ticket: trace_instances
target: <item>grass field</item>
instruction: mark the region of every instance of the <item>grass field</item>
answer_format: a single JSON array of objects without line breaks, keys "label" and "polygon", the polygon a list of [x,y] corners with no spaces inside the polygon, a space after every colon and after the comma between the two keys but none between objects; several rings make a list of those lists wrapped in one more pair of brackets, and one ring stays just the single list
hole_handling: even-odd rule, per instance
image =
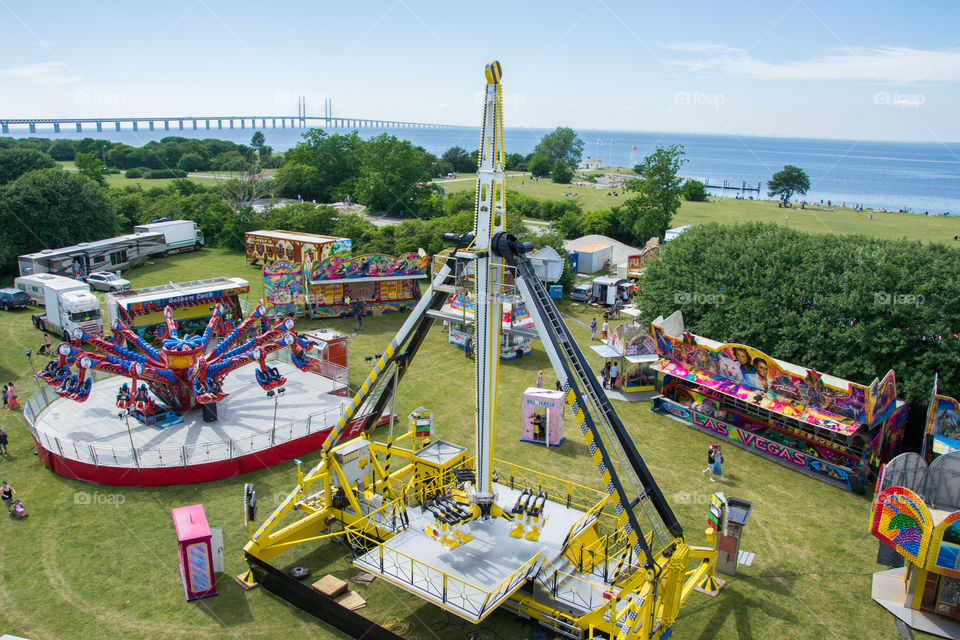
[{"label": "grass field", "polygon": [[[152,188],[162,188],[171,184],[174,179],[160,179],[126,178],[123,173],[118,174],[107,174],[104,176],[106,185],[112,188],[122,188],[126,186],[140,186],[143,190],[148,190]],[[189,179],[204,185],[208,186],[216,184],[217,179],[213,177],[205,177],[216,175],[230,175],[230,172],[203,172],[204,177],[190,176],[188,174]],[[76,170],[75,162],[70,161],[57,161],[65,170]]]},{"label": "grass field", "polygon": [[[709,202],[683,202],[680,210],[672,222],[673,226],[710,222],[735,223],[755,221],[782,224],[811,233],[861,234],[881,238],[903,238],[928,242],[952,243],[954,235],[960,234],[960,216],[931,216],[903,213],[874,213],[871,220],[866,211],[858,213],[850,208],[834,207],[832,212],[818,205],[801,209],[779,209],[776,202],[761,200],[744,200],[711,197]],[[627,195],[620,189],[616,198],[610,189],[557,184],[545,179],[534,181],[529,176],[507,178],[508,186],[532,197],[560,200],[569,200],[565,193],[577,193],[573,198],[587,211],[601,210],[622,204]],[[450,193],[473,189],[475,185],[472,180],[444,183]]]},{"label": "grass field", "polygon": [[[328,627],[260,589],[243,592],[231,579],[246,568],[240,551],[247,537],[241,522],[242,484],[256,482],[262,519],[297,480],[293,463],[226,480],[191,486],[144,489],[96,487],[53,475],[32,454],[32,442],[21,414],[0,409],[0,422],[10,434],[10,455],[0,457],[0,476],[14,486],[31,515],[26,521],[0,521],[0,632],[36,639],[95,637],[99,640],[154,638],[214,638],[343,637]],[[867,532],[869,501],[735,448],[725,452],[726,482],[713,484],[701,475],[709,437],[649,411],[648,403],[614,404],[679,517],[690,543],[702,545],[708,498],[715,489],[755,502],[754,514],[744,533],[742,548],[757,553],[754,565],[740,571],[716,600],[694,593],[678,620],[673,637],[690,639],[899,638],[892,618],[869,598],[877,541]],[[472,446],[472,363],[446,342],[442,327],[434,327],[399,390],[397,412],[402,417],[421,404],[435,411],[438,437]],[[591,486],[599,485],[587,448],[568,417],[567,442],[557,450],[517,442],[520,391],[535,382],[538,369],[550,370],[543,349],[535,342],[532,356],[501,366],[496,456]],[[219,596],[188,604],[183,601],[170,508],[203,502],[210,524],[224,528],[227,573],[218,577]],[[412,625],[406,636],[424,639],[464,638],[473,627],[378,580],[368,587],[349,582],[370,601],[363,614],[380,623],[399,618]],[[124,274],[136,287],[219,275],[244,277],[252,283],[251,302],[263,291],[258,269],[246,265],[241,254],[209,249],[155,261]],[[36,389],[24,351],[41,345],[41,335],[29,325],[30,310],[0,314],[0,380],[16,382],[22,402]],[[363,355],[382,351],[405,317],[400,313],[367,319],[364,332],[350,341],[351,382],[356,385],[367,375]],[[355,575],[341,546],[328,542],[318,549],[302,548],[283,557],[349,579]],[[510,615],[495,613],[479,627],[484,638],[527,639],[530,631]],[[564,303],[576,338],[587,345],[589,310]],[[352,321],[298,322],[299,329],[327,326],[349,333]],[[309,468],[318,460],[313,453],[303,460]],[[585,348],[595,369],[601,363]]]}]

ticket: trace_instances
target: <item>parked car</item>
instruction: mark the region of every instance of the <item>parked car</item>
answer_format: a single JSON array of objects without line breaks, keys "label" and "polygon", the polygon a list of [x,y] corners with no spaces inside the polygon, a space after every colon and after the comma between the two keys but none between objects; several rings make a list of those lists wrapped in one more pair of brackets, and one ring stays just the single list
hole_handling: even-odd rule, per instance
[{"label": "parked car", "polygon": [[592,282],[585,282],[576,285],[568,296],[572,300],[586,302],[590,300],[592,296],[592,291],[593,287]]},{"label": "parked car", "polygon": [[25,292],[19,289],[13,288],[2,288],[0,291],[0,306],[5,312],[15,308],[20,309],[25,308],[30,301],[29,295]]},{"label": "parked car", "polygon": [[111,292],[131,290],[131,283],[127,280],[112,272],[98,272],[88,275],[85,280],[94,290]]}]

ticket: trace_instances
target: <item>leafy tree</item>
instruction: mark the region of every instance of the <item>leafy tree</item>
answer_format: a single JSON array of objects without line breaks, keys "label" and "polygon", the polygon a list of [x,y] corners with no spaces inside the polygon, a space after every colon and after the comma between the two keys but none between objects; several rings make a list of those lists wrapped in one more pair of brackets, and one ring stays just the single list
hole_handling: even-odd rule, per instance
[{"label": "leafy tree", "polygon": [[80,174],[100,185],[105,185],[104,168],[100,158],[96,155],[87,153],[77,153],[75,157],[75,163]]},{"label": "leafy tree", "polygon": [[108,152],[115,143],[108,140],[100,139],[84,138],[74,143],[76,153],[83,153],[92,154],[97,156],[101,156],[105,147]]},{"label": "leafy tree", "polygon": [[505,160],[505,169],[509,171],[523,171],[527,169],[527,163],[526,159],[522,154],[516,153],[507,153]]},{"label": "leafy tree", "polygon": [[544,136],[535,148],[534,152],[546,155],[551,166],[555,165],[556,161],[561,160],[571,167],[575,167],[582,157],[584,142],[573,129],[566,127],[559,127]]},{"label": "leafy tree", "polygon": [[659,147],[651,154],[645,157],[642,166],[642,179],[628,182],[626,188],[638,195],[628,199],[623,205],[612,210],[613,214],[617,221],[614,237],[630,244],[641,245],[654,235],[663,239],[673,217],[681,205],[681,180],[677,174],[684,161],[683,157],[684,153],[682,146],[670,145],[665,147]]},{"label": "leafy tree", "polygon": [[770,197],[777,196],[780,200],[781,205],[786,205],[794,193],[802,195],[806,194],[810,187],[810,182],[808,177],[802,169],[792,165],[786,165],[782,170],[774,174],[768,184],[768,194]]},{"label": "leafy tree", "polygon": [[265,143],[265,138],[264,134],[260,131],[256,131],[253,135],[251,139],[251,148],[256,152],[260,152]]},{"label": "leafy tree", "polygon": [[202,156],[196,153],[189,153],[182,156],[177,164],[177,168],[187,172],[194,172],[204,170],[208,167],[207,163]]},{"label": "leafy tree", "polygon": [[275,184],[273,180],[252,175],[245,175],[234,178],[217,180],[216,189],[223,201],[227,203],[233,211],[242,216],[248,216],[257,201],[270,198],[275,195]]},{"label": "leafy tree", "polygon": [[453,172],[477,172],[477,166],[476,153],[472,154],[458,146],[453,146],[442,154],[441,159],[451,164]]},{"label": "leafy tree", "polygon": [[588,235],[592,234],[605,235],[613,237],[617,237],[618,222],[616,209],[609,210],[599,210],[588,212],[581,220],[577,235]]},{"label": "leafy tree", "polygon": [[707,200],[707,194],[705,184],[699,181],[692,179],[687,179],[682,186],[682,193],[685,200],[690,201],[702,202]]},{"label": "leafy tree", "polygon": [[562,233],[564,237],[570,239],[579,237],[587,234],[583,231],[584,219],[583,211],[577,212],[569,211],[562,214],[560,218],[553,225]]},{"label": "leafy tree", "polygon": [[114,235],[117,221],[114,204],[107,196],[107,190],[75,172],[66,172],[57,168],[34,171],[25,174],[6,187],[0,202],[0,245],[8,249],[2,268],[10,272],[16,267],[16,256],[52,247],[67,246],[78,242],[99,240]]},{"label": "leafy tree", "polygon": [[291,161],[285,164],[276,174],[274,179],[276,184],[278,194],[290,198],[302,198],[306,200],[323,200],[324,190],[323,192],[318,167]]},{"label": "leafy tree", "polygon": [[295,192],[285,188],[280,188],[280,195],[295,198],[298,194],[308,190],[318,202],[332,202],[344,200],[347,195],[355,195],[363,158],[362,149],[365,144],[356,131],[345,135],[337,134],[329,135],[321,129],[314,128],[303,134],[304,141],[299,143],[287,153],[287,164],[295,163],[312,167],[317,170],[309,177],[312,182],[308,185],[301,183],[301,191]]},{"label": "leafy tree", "polygon": [[552,181],[555,183],[569,184],[573,177],[573,172],[569,165],[562,160],[557,160],[552,169]]},{"label": "leafy tree", "polygon": [[51,144],[51,145],[45,152],[57,161],[69,161],[74,160],[76,152],[73,141],[65,139],[59,139]]},{"label": "leafy tree", "polygon": [[528,169],[534,176],[539,177],[548,176],[553,166],[550,159],[546,154],[540,153],[535,153],[528,159]]},{"label": "leafy tree", "polygon": [[401,217],[418,217],[418,212],[430,195],[438,192],[439,187],[428,182],[430,176],[423,166],[422,159],[424,152],[416,148],[409,142],[388,134],[382,134],[367,141],[362,148],[362,162],[357,185],[357,200],[374,210]]},{"label": "leafy tree", "polygon": [[0,185],[10,182],[31,171],[52,168],[57,166],[51,157],[35,149],[13,148],[0,149]]},{"label": "leafy tree", "polygon": [[245,157],[239,152],[235,150],[223,152],[215,156],[210,163],[210,169],[217,171],[244,171],[248,169],[250,164]]}]

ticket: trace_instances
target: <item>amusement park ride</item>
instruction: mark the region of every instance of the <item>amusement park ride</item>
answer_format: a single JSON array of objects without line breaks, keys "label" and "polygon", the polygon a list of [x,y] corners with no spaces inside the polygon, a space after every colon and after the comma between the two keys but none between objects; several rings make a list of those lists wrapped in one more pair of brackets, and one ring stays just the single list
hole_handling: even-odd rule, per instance
[{"label": "amusement park ride", "polygon": [[[169,307],[164,310],[166,322],[160,335],[161,348],[154,347],[118,319],[113,320],[113,334],[110,340],[89,335],[81,329],[76,329],[73,343],[62,343],[57,347],[58,359],[50,361],[37,377],[55,388],[58,395],[80,402],[87,401],[94,381],[86,372],[95,370],[131,378],[118,391],[116,405],[146,424],[169,424],[179,420],[178,416],[198,406],[215,404],[225,398],[222,381],[227,374],[252,362],[257,362],[256,379],[258,384],[267,391],[283,385],[286,381],[275,368],[267,367],[266,356],[285,347],[291,350],[293,364],[302,370],[309,369],[316,360],[306,354],[314,345],[295,334],[293,318],[280,319],[271,328],[263,304],[258,304],[257,308],[237,326],[225,319],[222,305],[217,305],[203,333],[199,336],[179,335],[177,324]],[[83,343],[95,347],[100,353],[81,350]],[[220,339],[214,348],[210,348],[215,337]],[[71,364],[77,367],[77,372],[70,373]]]},{"label": "amusement park ride", "polygon": [[[456,247],[382,355],[324,444],[320,463],[307,472],[298,471],[298,484],[251,536],[244,549],[251,570],[239,579],[255,582],[340,626],[344,613],[327,616],[331,604],[269,563],[297,547],[340,536],[352,549],[354,565],[475,624],[500,607],[572,638],[603,637],[643,640],[669,637],[681,606],[695,588],[714,595],[720,589],[716,578],[718,523],[707,529],[707,546],[689,545],[674,514],[525,254],[532,248],[504,230],[504,145],[499,61],[487,65],[474,231],[443,236]],[[525,302],[600,476],[600,491],[493,458],[502,304]],[[471,291],[475,303],[475,454],[469,458],[465,447],[436,439],[424,447],[416,426],[426,412],[411,416],[411,431],[381,444],[365,437],[339,443],[345,425],[365,402],[372,408],[371,421],[384,410],[396,385],[409,368],[432,323],[449,296]]]}]

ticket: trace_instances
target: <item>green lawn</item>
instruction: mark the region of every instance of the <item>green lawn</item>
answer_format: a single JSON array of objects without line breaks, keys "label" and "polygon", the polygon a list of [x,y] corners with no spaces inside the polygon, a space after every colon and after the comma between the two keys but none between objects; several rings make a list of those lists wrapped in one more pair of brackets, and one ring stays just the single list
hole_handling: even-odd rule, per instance
[{"label": "green lawn", "polygon": [[[262,519],[297,480],[293,463],[226,480],[192,486],[146,489],[96,487],[63,478],[44,469],[35,455],[21,414],[0,410],[0,422],[10,433],[11,455],[0,458],[0,475],[15,487],[32,517],[24,521],[0,521],[0,632],[36,639],[95,637],[99,639],[343,637],[261,589],[243,592],[231,579],[246,568],[240,551],[247,537],[241,523],[241,493],[244,482],[256,482]],[[870,600],[870,581],[878,542],[866,532],[870,502],[731,446],[725,461],[727,483],[713,484],[701,475],[709,437],[650,411],[647,403],[616,403],[616,408],[684,526],[689,543],[702,544],[709,495],[716,489],[755,502],[754,514],[744,533],[743,549],[757,553],[753,567],[743,568],[716,600],[694,593],[678,620],[673,637],[693,639],[724,638],[756,639],[865,637],[898,638],[892,617]],[[399,390],[397,412],[402,417],[421,404],[435,411],[438,437],[473,447],[472,364],[446,342],[442,327],[434,327]],[[586,447],[568,416],[567,441],[559,450],[518,443],[519,394],[535,382],[537,369],[550,370],[542,348],[536,342],[532,356],[501,366],[496,456],[596,487],[598,480]],[[183,601],[170,508],[203,502],[211,525],[224,528],[227,572],[218,579],[219,596],[188,604]],[[208,249],[155,261],[124,273],[136,287],[213,276],[242,276],[252,283],[251,303],[263,291],[258,269],[246,265],[241,254]],[[381,623],[396,617],[413,624],[408,638],[464,638],[472,627],[377,580],[370,587],[349,583],[370,600],[363,614]],[[40,334],[29,325],[30,310],[0,314],[0,380],[16,382],[23,402],[35,387],[24,351],[41,345]],[[401,313],[367,319],[364,332],[350,341],[351,382],[356,385],[367,375],[363,355],[382,351],[405,317]],[[319,549],[301,548],[285,557],[350,579],[355,574],[339,544],[325,543]],[[529,631],[512,616],[496,613],[481,625],[485,637],[528,639]],[[349,332],[353,321],[300,321],[300,329],[326,326]],[[81,492],[113,497],[105,504],[77,504]],[[581,306],[564,304],[562,310],[585,322],[592,313]],[[574,335],[586,346],[590,337],[584,324],[572,323]],[[313,453],[304,458],[308,468],[318,461]],[[601,363],[585,348],[595,369]]]},{"label": "green lawn", "polygon": [[[158,187],[162,188],[171,184],[174,179],[160,179],[126,178],[123,173],[118,174],[106,174],[105,179],[106,185],[113,188],[120,188],[137,185],[146,190]],[[188,174],[188,179],[207,186],[216,184],[217,179],[212,177],[198,177]],[[72,161],[57,161],[65,170],[76,170],[76,164]],[[234,172],[201,172],[203,176],[210,176],[214,175],[225,176],[230,176],[235,175]]]},{"label": "green lawn", "polygon": [[[960,216],[924,216],[919,214],[874,212],[871,220],[866,211],[858,213],[850,208],[834,207],[832,212],[819,205],[806,207],[802,210],[778,208],[777,203],[763,200],[744,200],[711,197],[709,202],[683,202],[680,210],[671,222],[673,226],[710,222],[737,223],[754,221],[786,224],[793,228],[812,233],[861,234],[881,238],[904,238],[929,242],[953,242],[954,235],[960,234]],[[597,189],[592,185],[584,187],[572,185],[556,184],[545,178],[536,181],[529,176],[507,178],[508,187],[534,197],[561,200],[575,199],[587,211],[606,209],[621,204],[630,194],[619,190],[616,198],[608,188]],[[445,188],[452,193],[473,189],[475,185],[472,181],[444,183]],[[568,192],[576,195],[566,196]]]}]

